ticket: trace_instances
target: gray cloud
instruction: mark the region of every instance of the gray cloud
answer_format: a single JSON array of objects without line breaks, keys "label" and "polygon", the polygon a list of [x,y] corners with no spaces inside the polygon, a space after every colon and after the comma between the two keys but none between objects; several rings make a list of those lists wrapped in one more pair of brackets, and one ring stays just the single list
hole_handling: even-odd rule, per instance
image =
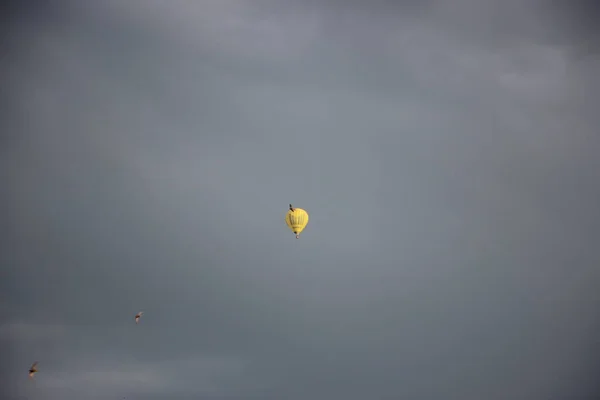
[{"label": "gray cloud", "polygon": [[[504,399],[593,398],[600,256],[597,249],[599,148],[597,104],[597,53],[581,41],[598,37],[591,24],[576,24],[597,11],[579,4],[562,8],[531,1],[381,2],[237,1],[177,2],[69,2],[43,13],[23,8],[11,14],[9,50],[2,62],[4,77],[1,156],[7,216],[2,238],[2,264],[0,345],[9,350],[0,367],[7,398],[135,398],[326,399],[471,398]],[[282,219],[289,202],[308,210],[312,219],[299,241],[287,230]],[[35,382],[28,382],[25,370],[34,359],[41,362]],[[132,321],[138,310],[146,311],[138,327]]]}]

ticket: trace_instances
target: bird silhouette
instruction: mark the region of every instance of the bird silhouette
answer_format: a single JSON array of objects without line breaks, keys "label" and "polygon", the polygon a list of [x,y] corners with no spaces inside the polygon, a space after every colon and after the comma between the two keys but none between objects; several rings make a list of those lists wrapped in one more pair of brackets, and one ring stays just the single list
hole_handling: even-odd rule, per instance
[{"label": "bird silhouette", "polygon": [[140,319],[143,314],[144,313],[140,311],[139,313],[135,315],[135,323],[138,324]]},{"label": "bird silhouette", "polygon": [[31,366],[28,372],[29,372],[29,377],[32,378],[34,377],[35,373],[39,372],[38,371],[37,368],[38,360],[31,365]]}]

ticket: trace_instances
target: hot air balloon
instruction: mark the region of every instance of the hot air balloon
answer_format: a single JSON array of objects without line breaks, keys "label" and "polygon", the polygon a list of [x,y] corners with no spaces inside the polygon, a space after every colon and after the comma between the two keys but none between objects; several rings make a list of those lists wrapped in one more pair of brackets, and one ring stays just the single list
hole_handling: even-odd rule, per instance
[{"label": "hot air balloon", "polygon": [[305,210],[298,208],[294,208],[291,203],[289,206],[289,210],[286,215],[285,219],[286,223],[291,230],[296,234],[296,239],[299,239],[299,236],[306,226],[309,220],[308,214]]}]

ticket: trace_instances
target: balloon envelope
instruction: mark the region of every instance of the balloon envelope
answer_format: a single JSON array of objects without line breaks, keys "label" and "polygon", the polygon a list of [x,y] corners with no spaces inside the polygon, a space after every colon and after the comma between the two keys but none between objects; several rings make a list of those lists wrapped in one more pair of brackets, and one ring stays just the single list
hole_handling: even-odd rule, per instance
[{"label": "balloon envelope", "polygon": [[288,227],[298,236],[305,228],[308,222],[309,218],[308,214],[305,210],[298,208],[293,208],[293,210],[289,210],[286,215],[285,220]]}]

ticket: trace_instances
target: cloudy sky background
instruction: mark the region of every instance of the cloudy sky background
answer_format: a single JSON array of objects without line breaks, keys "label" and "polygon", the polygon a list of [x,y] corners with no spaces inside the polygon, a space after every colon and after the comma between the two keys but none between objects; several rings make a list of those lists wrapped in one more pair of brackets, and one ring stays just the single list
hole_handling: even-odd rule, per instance
[{"label": "cloudy sky background", "polygon": [[[599,29],[600,14],[590,1],[565,1],[562,6],[531,0],[376,1],[107,0],[56,2],[52,8],[33,1],[3,11],[0,169],[3,182],[0,299],[0,385],[6,399],[283,399],[290,400],[419,399],[554,400],[596,398],[600,351],[600,247]],[[289,202],[310,212],[311,221],[299,241],[285,226],[284,217]],[[26,369],[38,359],[40,373],[29,382]],[[132,319],[139,310],[146,313],[137,327]]]}]

